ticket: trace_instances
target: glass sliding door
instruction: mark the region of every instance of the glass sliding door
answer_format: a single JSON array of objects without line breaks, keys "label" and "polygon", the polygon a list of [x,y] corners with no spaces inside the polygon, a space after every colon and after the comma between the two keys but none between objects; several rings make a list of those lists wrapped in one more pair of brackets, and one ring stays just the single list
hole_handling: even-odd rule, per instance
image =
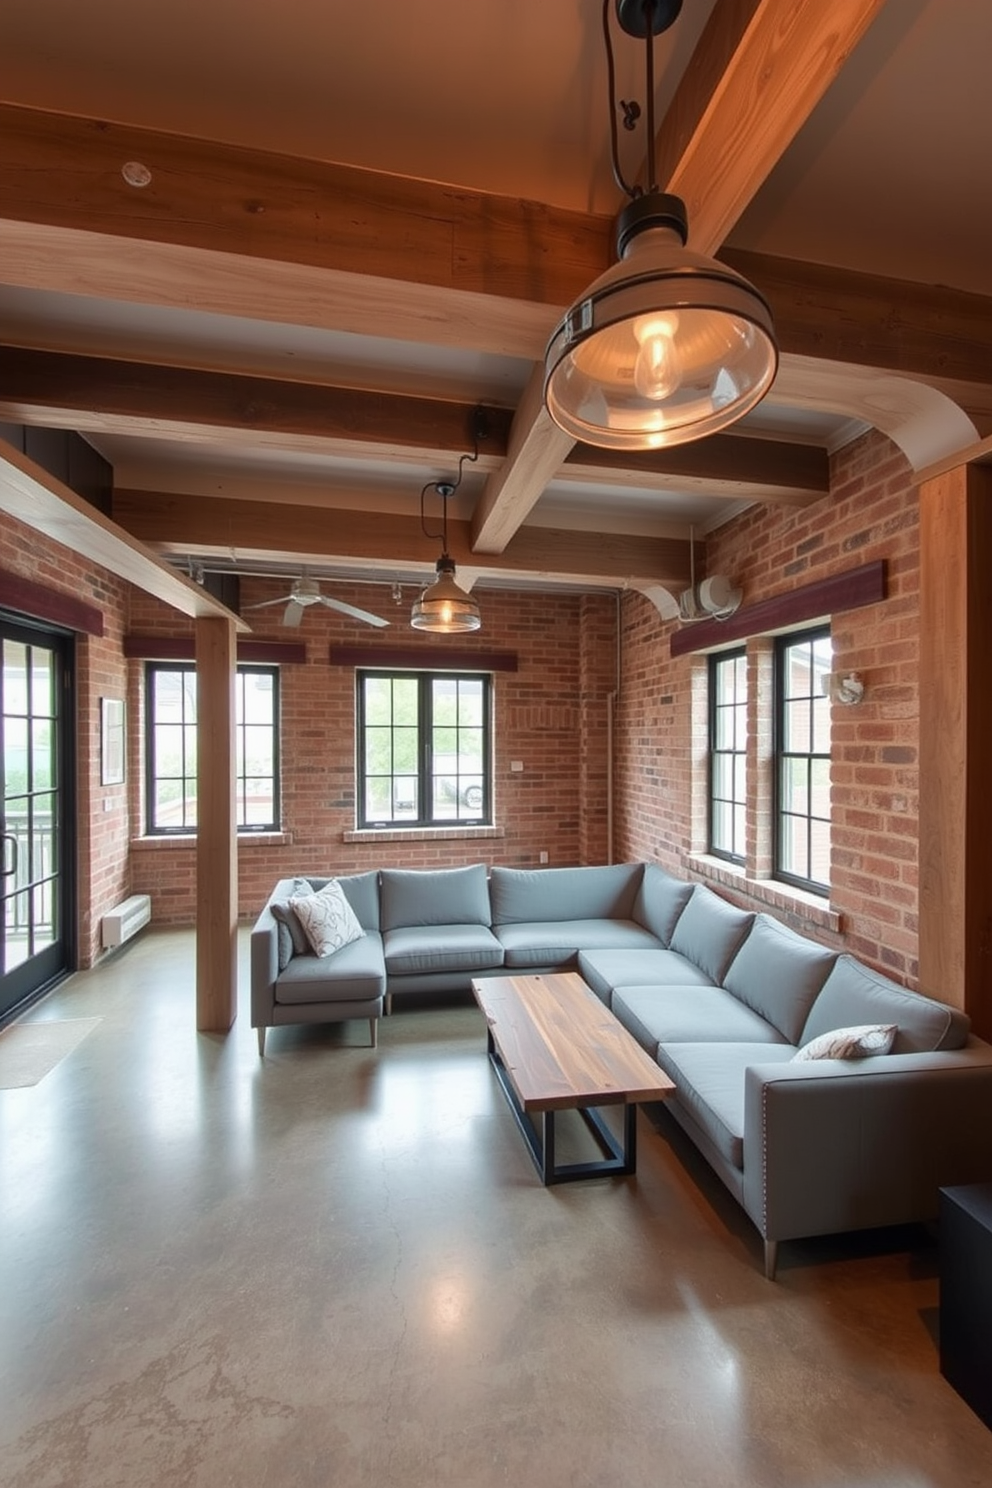
[{"label": "glass sliding door", "polygon": [[70,968],[73,842],[71,806],[71,726],[72,642],[68,636],[34,629],[0,617],[0,777],[2,781],[2,860],[0,932],[0,1019],[7,1015]]}]

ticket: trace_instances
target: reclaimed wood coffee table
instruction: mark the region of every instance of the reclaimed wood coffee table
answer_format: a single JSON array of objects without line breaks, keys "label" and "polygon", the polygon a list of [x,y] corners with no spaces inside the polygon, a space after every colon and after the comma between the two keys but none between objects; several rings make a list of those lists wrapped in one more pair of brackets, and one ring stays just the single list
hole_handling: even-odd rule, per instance
[{"label": "reclaimed wood coffee table", "polygon": [[[576,972],[473,979],[473,993],[488,1022],[488,1055],[544,1185],[607,1174],[630,1174],[636,1170],[636,1106],[641,1102],[666,1098],[675,1086]],[[555,1149],[555,1113],[564,1110],[579,1111],[603,1152],[602,1159],[558,1164]],[[615,1136],[599,1112],[600,1106],[624,1105],[622,1141]]]}]

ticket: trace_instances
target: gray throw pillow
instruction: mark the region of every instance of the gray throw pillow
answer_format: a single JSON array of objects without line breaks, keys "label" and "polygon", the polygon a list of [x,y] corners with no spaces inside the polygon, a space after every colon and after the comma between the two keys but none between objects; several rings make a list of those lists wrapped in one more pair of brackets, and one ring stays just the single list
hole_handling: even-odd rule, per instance
[{"label": "gray throw pillow", "polygon": [[[283,971],[293,956],[308,953],[312,950],[303,926],[292,907],[288,899],[271,901],[269,907],[277,922],[278,944],[277,954],[279,971]],[[289,897],[299,898],[312,895],[314,891],[309,881],[298,877],[293,882]]]}]

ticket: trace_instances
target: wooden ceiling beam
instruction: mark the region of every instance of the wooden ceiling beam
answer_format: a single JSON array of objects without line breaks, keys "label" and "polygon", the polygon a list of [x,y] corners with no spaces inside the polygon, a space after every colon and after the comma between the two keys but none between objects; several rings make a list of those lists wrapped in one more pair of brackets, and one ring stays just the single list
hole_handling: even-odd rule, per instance
[{"label": "wooden ceiling beam", "polygon": [[[376,512],[313,507],[124,489],[114,491],[113,520],[151,549],[164,554],[195,557],[237,554],[241,560],[275,559],[303,565],[327,560],[344,568],[376,565],[387,571],[417,568],[426,574],[433,570],[438,554],[438,540],[425,537],[418,517],[391,514],[388,523]],[[472,551],[470,523],[448,519],[448,551],[458,566],[477,575],[478,582],[523,578],[573,586],[620,588],[657,584],[685,587],[689,581],[689,544],[684,540],[530,527],[516,534],[503,552],[487,560]]]},{"label": "wooden ceiling beam", "polygon": [[992,302],[988,297],[945,287],[919,284],[867,273],[786,259],[727,247],[718,256],[757,285],[770,304],[782,352],[889,370],[925,381],[946,380],[988,386],[992,372]]},{"label": "wooden ceiling beam", "polygon": [[[818,0],[718,0],[671,107],[678,124],[677,142],[665,153],[657,184],[683,198],[688,210],[691,246],[712,255],[801,127],[885,0],[838,0],[826,7]],[[511,450],[504,468],[490,476],[480,505],[485,517],[474,534],[477,547],[492,550],[523,522],[544,488],[552,459],[568,450],[561,435],[553,430],[548,414],[532,393],[539,366],[511,430]],[[658,136],[667,139],[667,119]]]},{"label": "wooden ceiling beam", "polygon": [[819,0],[717,0],[660,130],[659,185],[683,198],[688,212],[690,247],[703,253],[714,254],[834,80],[887,0],[833,0],[826,6]]},{"label": "wooden ceiling beam", "polygon": [[[149,432],[179,440],[204,439],[336,453],[349,457],[404,460],[412,451],[442,463],[472,447],[474,404],[344,387],[0,346],[0,416],[12,421],[66,427],[91,433]],[[573,450],[562,474],[589,481],[613,472],[630,485],[664,479],[675,489],[699,489],[733,499],[815,501],[828,490],[826,455],[817,448],[728,434],[681,449],[624,456],[582,445]],[[486,407],[488,430],[480,442],[480,469],[493,469],[507,454],[511,417],[509,410]]]},{"label": "wooden ceiling beam", "polygon": [[[609,261],[609,221],[585,213],[344,165],[305,159],[125,125],[0,103],[0,215],[23,223],[320,269],[325,272],[546,305],[565,304]],[[127,162],[140,162],[151,175],[146,187],[129,186],[121,171]]]}]

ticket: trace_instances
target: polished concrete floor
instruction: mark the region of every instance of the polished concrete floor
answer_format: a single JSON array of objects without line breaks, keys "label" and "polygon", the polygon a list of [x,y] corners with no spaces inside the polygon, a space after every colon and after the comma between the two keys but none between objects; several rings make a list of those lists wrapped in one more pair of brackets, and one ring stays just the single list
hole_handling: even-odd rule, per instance
[{"label": "polished concrete floor", "polygon": [[755,1232],[663,1114],[641,1117],[638,1175],[542,1188],[485,1059],[482,1016],[468,1004],[401,1011],[382,1024],[378,1052],[362,1046],[367,1026],[273,1032],[262,1063],[245,1004],[229,1037],[195,1034],[191,935],[147,931],[100,971],[76,975],[30,1013],[31,1019],[100,1017],[98,1027],[36,1087],[0,1093],[0,1483],[5,1488],[256,1488],[434,1488],[961,1488],[992,1483],[992,1436],[937,1372],[937,1245],[925,1229],[782,1246],[778,1283],[765,1282]]}]

